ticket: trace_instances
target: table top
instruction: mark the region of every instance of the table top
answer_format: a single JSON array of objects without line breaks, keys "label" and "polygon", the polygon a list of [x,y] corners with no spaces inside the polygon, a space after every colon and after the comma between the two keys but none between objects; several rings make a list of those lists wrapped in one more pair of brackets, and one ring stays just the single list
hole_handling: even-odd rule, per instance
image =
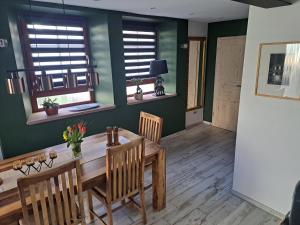
[{"label": "table top", "polygon": [[[81,160],[81,166],[82,180],[83,190],[86,190],[94,185],[94,182],[98,182],[102,179],[105,179],[106,167],[105,169],[106,141],[106,133],[102,133],[90,136],[85,138],[82,144],[82,150],[83,156]],[[15,172],[12,174],[18,174],[17,176],[9,179],[10,181],[13,180],[14,184],[9,186],[10,187],[5,190],[0,191],[0,219],[7,207],[11,207],[11,204],[20,204],[18,200],[18,192],[16,184],[17,177],[22,176],[21,172],[12,170],[12,165],[14,161],[18,160],[22,160],[27,158],[36,156],[42,153],[48,154],[50,151],[54,150],[58,153],[58,158],[61,156],[71,154],[71,149],[68,149],[66,143],[62,144],[51,147],[37,151],[18,156],[4,160],[0,162],[0,176],[10,171]],[[145,140],[145,144],[146,148],[145,153],[145,158],[149,160],[158,153],[162,149],[159,145],[151,141]],[[139,137],[138,135],[124,129],[120,129],[119,134],[121,143],[125,143],[131,140],[133,140]],[[5,176],[3,182],[3,186],[5,187],[7,181]]]}]

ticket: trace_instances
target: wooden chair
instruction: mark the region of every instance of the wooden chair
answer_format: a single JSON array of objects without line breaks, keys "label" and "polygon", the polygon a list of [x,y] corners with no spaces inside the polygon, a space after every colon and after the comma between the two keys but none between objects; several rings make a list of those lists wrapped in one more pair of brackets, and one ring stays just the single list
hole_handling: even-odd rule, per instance
[{"label": "wooden chair", "polygon": [[[106,224],[103,219],[107,214],[108,218],[108,224],[113,225],[112,208],[112,203],[121,202],[124,206],[126,198],[130,199],[138,208],[142,214],[144,224],[146,224],[145,198],[144,195],[144,174],[145,152],[144,138],[141,137],[128,143],[106,149],[106,182],[100,183],[88,192],[90,215],[92,220],[96,216],[104,224]],[[105,207],[107,212],[103,215],[99,216],[95,213],[93,209],[92,196],[95,196]],[[136,194],[140,194],[141,204],[136,203],[133,198]],[[120,208],[118,206],[114,211]]]},{"label": "wooden chair", "polygon": [[145,138],[158,144],[160,144],[161,137],[162,133],[163,119],[157,116],[141,111],[140,113],[139,126],[139,135],[145,137]]},{"label": "wooden chair", "polygon": [[[162,118],[152,114],[141,111],[140,113],[139,126],[139,135],[145,137],[145,138],[158,144],[160,144],[161,137],[162,133],[163,120]],[[150,163],[147,163],[146,161],[145,170],[146,170],[150,169],[152,165],[151,161]],[[152,184],[150,184],[145,187],[146,190],[150,188],[151,188]]]},{"label": "wooden chair", "polygon": [[[80,178],[81,176],[79,159],[77,160],[38,174],[20,178],[17,181],[21,203],[22,205],[23,219],[22,224],[27,225],[65,225],[86,224],[85,219],[82,194],[82,186]],[[28,213],[32,210],[27,206],[32,206],[34,220]],[[76,195],[77,193],[78,207],[76,203]],[[77,174],[74,177],[73,174]]]}]

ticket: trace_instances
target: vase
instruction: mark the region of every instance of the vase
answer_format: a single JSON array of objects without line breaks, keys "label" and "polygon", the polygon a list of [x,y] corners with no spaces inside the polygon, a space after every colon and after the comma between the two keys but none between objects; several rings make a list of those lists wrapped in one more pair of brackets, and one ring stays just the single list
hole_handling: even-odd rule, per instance
[{"label": "vase", "polygon": [[72,143],[71,145],[73,156],[73,158],[81,158],[82,156],[81,147],[81,143]]},{"label": "vase", "polygon": [[134,96],[135,99],[138,100],[143,100],[143,93],[135,93]]},{"label": "vase", "polygon": [[58,113],[58,107],[53,107],[51,108],[45,108],[45,113],[46,111],[47,116],[51,116],[59,114]]}]

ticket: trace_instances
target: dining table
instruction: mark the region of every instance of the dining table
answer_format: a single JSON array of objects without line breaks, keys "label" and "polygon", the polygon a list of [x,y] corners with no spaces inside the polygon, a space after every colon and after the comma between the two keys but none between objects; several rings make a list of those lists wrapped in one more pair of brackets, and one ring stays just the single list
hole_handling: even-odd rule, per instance
[{"label": "dining table", "polygon": [[[42,154],[49,155],[49,153],[54,151],[57,153],[57,157],[53,162],[53,167],[58,166],[70,160],[74,160],[71,149],[68,149],[66,143],[35,151],[0,161],[0,178],[2,178],[3,182],[0,186],[0,224],[11,225],[17,225],[19,220],[23,217],[21,204],[17,186],[17,179],[25,175],[19,171],[13,169],[13,163],[18,160],[25,160],[29,158],[35,158]],[[107,139],[106,132],[85,137],[82,146],[82,154],[80,158],[82,188],[84,192],[92,188],[100,182],[104,182],[106,178],[106,161]],[[166,207],[166,152],[164,148],[158,144],[146,139],[145,140],[145,165],[152,164],[152,206],[155,211],[160,211]],[[139,137],[140,136],[128,130],[120,128],[119,131],[119,142],[122,144],[129,142]],[[45,165],[41,167],[41,171],[45,171],[50,169]],[[39,173],[36,171],[32,170],[32,174]]]}]

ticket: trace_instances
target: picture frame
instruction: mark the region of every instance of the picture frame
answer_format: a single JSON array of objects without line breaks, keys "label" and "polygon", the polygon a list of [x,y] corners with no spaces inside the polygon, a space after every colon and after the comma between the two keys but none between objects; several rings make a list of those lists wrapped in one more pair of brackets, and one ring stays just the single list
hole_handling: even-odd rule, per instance
[{"label": "picture frame", "polygon": [[257,71],[255,89],[255,95],[282,99],[300,100],[300,41],[294,41],[292,42],[283,42],[265,43],[261,43],[259,47],[259,51],[257,67]]}]

